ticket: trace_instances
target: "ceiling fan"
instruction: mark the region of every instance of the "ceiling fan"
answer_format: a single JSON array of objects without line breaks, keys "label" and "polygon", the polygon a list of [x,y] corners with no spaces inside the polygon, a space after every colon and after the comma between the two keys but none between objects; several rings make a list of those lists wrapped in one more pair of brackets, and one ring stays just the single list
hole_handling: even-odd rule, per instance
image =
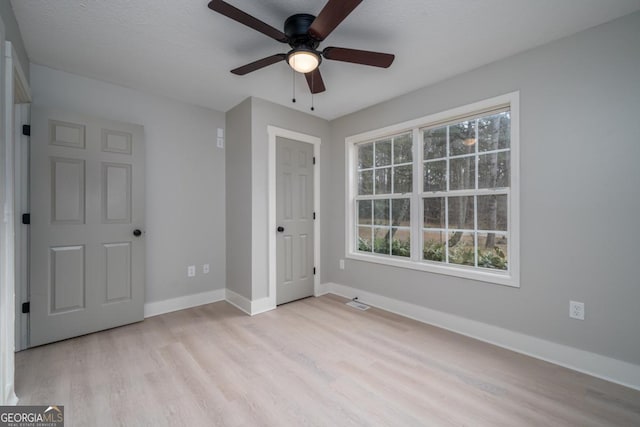
[{"label": "ceiling fan", "polygon": [[321,51],[317,50],[320,44],[363,0],[329,0],[317,17],[310,14],[295,14],[287,18],[284,24],[284,33],[235,7],[221,0],[213,0],[207,5],[210,9],[266,35],[282,43],[287,43],[291,48],[290,52],[272,55],[231,70],[233,74],[244,75],[281,61],[285,60],[293,70],[304,74],[312,94],[324,92],[326,89],[318,67],[323,59],[387,68],[391,65],[395,57],[393,54],[337,47],[326,47]]}]

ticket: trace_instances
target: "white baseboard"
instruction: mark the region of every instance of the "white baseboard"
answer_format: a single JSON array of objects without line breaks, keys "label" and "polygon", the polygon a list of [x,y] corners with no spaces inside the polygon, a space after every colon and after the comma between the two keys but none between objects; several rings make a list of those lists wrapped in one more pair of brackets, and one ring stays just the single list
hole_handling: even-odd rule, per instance
[{"label": "white baseboard", "polygon": [[495,326],[446,313],[335,283],[324,284],[331,293],[351,299],[357,296],[359,301],[415,320],[455,332],[476,339],[596,377],[638,390],[640,390],[640,366],[601,355],[567,346]]},{"label": "white baseboard", "polygon": [[228,302],[244,312],[252,316],[275,309],[277,307],[271,298],[267,297],[253,301],[231,290],[227,289],[226,292],[226,300]]},{"label": "white baseboard", "polygon": [[146,318],[158,315],[175,311],[194,307],[211,303],[225,300],[225,289],[218,289],[211,291],[189,295],[156,302],[145,303],[144,308],[144,317]]},{"label": "white baseboard", "polygon": [[14,406],[18,405],[19,401],[18,397],[14,394],[11,396],[10,396],[6,403],[7,406]]},{"label": "white baseboard", "polygon": [[251,301],[245,297],[227,288],[225,292],[225,298],[227,302],[239,309],[247,314],[251,315]]},{"label": "white baseboard", "polygon": [[317,297],[330,293],[330,284],[326,283],[322,283],[322,284],[315,285],[314,290],[314,296]]},{"label": "white baseboard", "polygon": [[257,300],[251,302],[251,314],[252,316],[272,310],[276,308],[276,305],[274,299],[267,297]]},{"label": "white baseboard", "polygon": [[12,406],[16,406],[18,403],[18,399],[14,391],[14,389],[13,384],[7,384],[5,388],[3,396],[1,398],[2,402],[0,402],[0,405]]}]

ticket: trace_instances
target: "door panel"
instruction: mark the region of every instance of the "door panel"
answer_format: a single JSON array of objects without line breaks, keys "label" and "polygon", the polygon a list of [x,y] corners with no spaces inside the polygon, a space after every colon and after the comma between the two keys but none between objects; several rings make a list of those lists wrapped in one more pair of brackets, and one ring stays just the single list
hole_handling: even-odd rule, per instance
[{"label": "door panel", "polygon": [[131,298],[131,245],[128,241],[123,243],[116,243],[104,244],[106,260],[106,302],[112,302],[116,301],[127,300]]},{"label": "door panel", "polygon": [[50,250],[50,258],[49,262],[51,266],[50,280],[51,286],[51,303],[50,312],[53,314],[73,310],[84,309],[85,305],[85,286],[84,267],[85,263],[84,246],[67,246],[63,247],[52,247]]},{"label": "door panel", "polygon": [[81,224],[85,222],[84,209],[85,205],[84,201],[85,193],[85,160],[53,157],[51,160],[51,192],[52,214],[51,222],[54,224],[60,224],[64,223],[71,224]]},{"label": "door panel", "polygon": [[313,271],[314,250],[313,239],[314,224],[313,215],[313,176],[313,145],[283,138],[277,138],[276,203],[276,213],[277,225],[285,229],[277,234],[277,276],[276,303],[280,304],[313,295],[314,284]]},{"label": "door panel", "polygon": [[50,144],[55,145],[74,148],[85,149],[85,126],[81,124],[64,122],[55,120],[49,120],[49,128]]},{"label": "door panel", "polygon": [[131,133],[118,131],[109,129],[102,129],[102,152],[109,152],[127,154],[131,154],[132,150],[132,140],[133,136]]},{"label": "door panel", "polygon": [[127,224],[131,223],[131,164],[102,163],[102,193],[103,197],[102,204],[102,215],[103,223],[111,224],[114,223],[122,223]]},{"label": "door panel", "polygon": [[30,329],[31,345],[38,345],[143,320],[144,310],[144,235],[136,238],[133,229],[144,229],[144,149],[143,130],[141,126],[117,122],[50,109],[34,108],[32,112],[31,167],[31,325]]}]

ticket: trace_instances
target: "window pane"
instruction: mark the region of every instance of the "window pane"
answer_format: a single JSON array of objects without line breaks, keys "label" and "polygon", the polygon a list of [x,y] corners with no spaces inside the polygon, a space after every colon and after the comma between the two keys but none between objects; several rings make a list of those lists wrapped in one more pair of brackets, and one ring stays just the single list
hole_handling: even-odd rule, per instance
[{"label": "window pane", "polygon": [[448,213],[449,223],[448,225],[450,229],[463,229],[474,230],[474,196],[465,196],[463,197],[448,197]]},{"label": "window pane", "polygon": [[446,160],[441,161],[429,162],[424,164],[424,187],[423,191],[427,192],[438,191],[446,191]]},{"label": "window pane", "polygon": [[394,164],[408,163],[411,162],[413,158],[412,153],[412,139],[411,134],[406,134],[398,137],[394,138]]},{"label": "window pane", "polygon": [[410,199],[392,199],[392,226],[399,226],[410,227]]},{"label": "window pane", "polygon": [[474,243],[474,234],[467,232],[449,232],[449,263],[454,264],[475,266]]},{"label": "window pane", "polygon": [[425,160],[429,159],[442,158],[446,156],[446,127],[442,127],[423,131],[424,151],[424,158]]},{"label": "window pane", "polygon": [[412,180],[413,176],[413,169],[411,165],[404,166],[394,167],[394,193],[411,193],[413,184]]},{"label": "window pane", "polygon": [[379,225],[390,225],[389,218],[389,200],[374,200],[374,224]]},{"label": "window pane", "polygon": [[449,156],[454,156],[466,154],[470,154],[475,152],[475,120],[462,122],[451,126],[449,126]]},{"label": "window pane", "polygon": [[475,159],[474,155],[469,157],[459,158],[450,160],[450,190],[475,189]]},{"label": "window pane", "polygon": [[373,143],[369,143],[363,144],[358,145],[358,169],[373,168]]},{"label": "window pane", "polygon": [[510,112],[504,112],[494,115],[478,119],[478,130],[479,136],[478,147],[479,151],[487,151],[510,148]]},{"label": "window pane", "polygon": [[364,171],[358,173],[358,195],[369,195],[373,194],[373,171]]},{"label": "window pane", "polygon": [[496,230],[507,231],[507,195],[489,195],[485,196],[477,196],[478,206],[477,210],[478,220],[478,229],[483,230]]},{"label": "window pane", "polygon": [[375,171],[375,194],[391,194],[391,167],[387,167],[389,168],[377,169]]},{"label": "window pane", "polygon": [[383,141],[379,141],[375,142],[375,165],[378,167],[391,165],[391,140],[385,140]]},{"label": "window pane", "polygon": [[508,270],[508,253],[507,236],[493,233],[478,233],[478,266],[481,267],[502,270]]},{"label": "window pane", "polygon": [[411,256],[410,241],[410,229],[402,229],[392,228],[392,243],[391,254],[396,256],[409,257]]},{"label": "window pane", "polygon": [[358,210],[358,224],[372,224],[372,200],[363,200],[357,202]]},{"label": "window pane", "polygon": [[445,198],[441,197],[435,198],[424,198],[423,225],[424,228],[445,228]]},{"label": "window pane", "polygon": [[478,175],[479,179],[479,188],[505,188],[510,186],[510,152],[502,152],[500,153],[485,154],[479,156],[479,165],[478,163],[479,173]]},{"label": "window pane", "polygon": [[358,251],[371,252],[372,250],[372,228],[368,227],[358,227]]},{"label": "window pane", "polygon": [[390,247],[389,238],[390,230],[387,226],[386,228],[374,228],[374,252],[382,254],[390,254]]},{"label": "window pane", "polygon": [[431,261],[445,262],[446,240],[446,234],[443,230],[442,232],[424,232],[423,259]]}]

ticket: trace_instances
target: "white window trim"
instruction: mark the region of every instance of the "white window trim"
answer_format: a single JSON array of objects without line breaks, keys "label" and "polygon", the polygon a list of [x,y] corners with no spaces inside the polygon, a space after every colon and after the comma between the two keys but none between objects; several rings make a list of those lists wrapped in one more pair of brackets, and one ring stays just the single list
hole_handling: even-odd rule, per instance
[{"label": "white window trim", "polygon": [[[513,287],[520,287],[520,162],[519,137],[520,133],[519,124],[520,113],[519,106],[519,92],[516,91],[413,120],[347,137],[345,141],[345,258],[459,277]],[[442,122],[447,122],[473,114],[494,109],[501,106],[509,106],[511,113],[511,138],[510,142],[511,160],[511,174],[509,214],[509,272],[501,272],[469,267],[437,264],[422,260],[422,252],[420,245],[412,244],[411,259],[358,252],[355,246],[356,227],[355,220],[355,199],[357,190],[356,173],[357,164],[356,144],[413,131],[414,168],[413,175],[414,183],[421,182],[423,167],[419,129]],[[416,203],[411,205],[412,236],[420,236],[422,231],[422,222],[420,218],[420,206]]]}]

